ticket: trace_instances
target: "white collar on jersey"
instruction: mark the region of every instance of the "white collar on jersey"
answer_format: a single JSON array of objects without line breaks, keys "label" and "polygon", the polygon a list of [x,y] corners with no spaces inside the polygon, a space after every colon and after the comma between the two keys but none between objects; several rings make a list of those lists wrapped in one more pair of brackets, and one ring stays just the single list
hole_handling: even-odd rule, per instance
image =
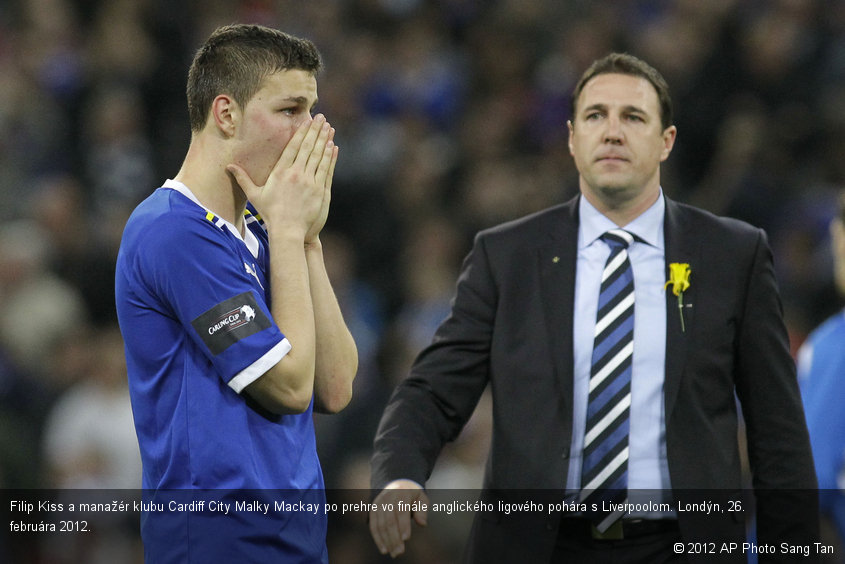
[{"label": "white collar on jersey", "polygon": [[219,227],[225,226],[233,234],[244,243],[251,254],[254,258],[258,258],[259,244],[257,239],[250,229],[244,223],[244,236],[241,235],[239,231],[233,224],[222,218],[207,208],[202,204],[185,184],[175,180],[167,179],[163,185],[164,188],[175,190],[188,198],[193,202],[208,212],[212,213],[216,218],[215,224]]}]

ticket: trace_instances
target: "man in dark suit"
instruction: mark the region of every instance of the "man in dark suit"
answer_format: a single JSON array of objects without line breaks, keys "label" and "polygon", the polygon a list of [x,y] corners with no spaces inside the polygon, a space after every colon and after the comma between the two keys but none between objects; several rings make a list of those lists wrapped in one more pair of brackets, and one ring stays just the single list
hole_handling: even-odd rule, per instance
[{"label": "man in dark suit", "polygon": [[[377,506],[393,503],[394,511],[372,511],[370,530],[381,552],[400,555],[411,533],[411,520],[424,525],[428,516],[419,504],[411,511],[396,502],[428,502],[423,487],[444,444],[457,436],[489,383],[493,398],[493,435],[481,497],[492,510],[477,512],[466,556],[470,562],[632,562],[745,561],[749,551],[787,560],[790,546],[811,546],[817,535],[815,479],[808,438],[765,232],[735,220],[720,218],[664,197],[660,183],[660,165],[670,154],[676,138],[668,87],[658,71],[627,54],[612,54],[596,62],[584,73],[573,94],[569,146],[579,173],[580,195],[567,203],[479,233],[462,269],[451,313],[389,401],[376,436],[371,478]],[[743,500],[739,405],[746,424],[747,454],[753,478],[754,500]],[[527,497],[542,503],[540,511],[501,511],[499,502]],[[754,503],[757,541],[746,545],[745,522]],[[563,510],[547,511],[551,501],[567,502]]]}]

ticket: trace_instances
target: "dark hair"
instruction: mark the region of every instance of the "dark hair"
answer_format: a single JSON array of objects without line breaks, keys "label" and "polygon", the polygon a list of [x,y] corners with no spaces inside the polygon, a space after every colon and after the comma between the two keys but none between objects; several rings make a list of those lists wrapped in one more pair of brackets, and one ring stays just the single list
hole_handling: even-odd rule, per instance
[{"label": "dark hair", "polygon": [[593,78],[602,74],[624,74],[644,78],[656,89],[660,107],[662,128],[665,129],[673,124],[672,105],[668,84],[660,73],[646,62],[632,55],[625,53],[612,53],[593,62],[589,68],[583,73],[572,94],[570,105],[571,115],[575,117],[577,108],[577,101],[586,84]]},{"label": "dark hair", "polygon": [[187,85],[187,97],[191,130],[196,133],[204,128],[213,99],[221,93],[231,95],[242,108],[259,90],[264,79],[275,72],[292,69],[307,71],[316,75],[322,68],[321,56],[313,43],[309,40],[295,37],[278,30],[258,25],[235,24],[217,28],[197,52],[189,69]]}]

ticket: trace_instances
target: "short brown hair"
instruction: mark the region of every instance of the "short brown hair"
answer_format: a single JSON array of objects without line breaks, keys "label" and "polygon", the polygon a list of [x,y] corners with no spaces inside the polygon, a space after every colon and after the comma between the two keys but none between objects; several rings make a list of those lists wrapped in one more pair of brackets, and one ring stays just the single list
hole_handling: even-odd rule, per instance
[{"label": "short brown hair", "polygon": [[221,93],[231,95],[242,108],[259,90],[264,79],[275,72],[292,69],[307,71],[316,75],[322,68],[322,59],[314,44],[309,40],[295,37],[278,30],[258,25],[235,24],[217,28],[197,52],[189,69],[187,87],[187,97],[191,132],[198,132],[204,128],[213,99]]},{"label": "short brown hair", "polygon": [[577,109],[577,101],[586,84],[593,78],[602,74],[624,74],[644,78],[653,86],[657,93],[661,114],[661,123],[664,130],[673,124],[673,117],[672,104],[667,83],[661,74],[654,68],[644,61],[632,55],[625,53],[612,53],[593,62],[589,68],[583,73],[572,94],[570,105],[571,115],[575,117]]}]

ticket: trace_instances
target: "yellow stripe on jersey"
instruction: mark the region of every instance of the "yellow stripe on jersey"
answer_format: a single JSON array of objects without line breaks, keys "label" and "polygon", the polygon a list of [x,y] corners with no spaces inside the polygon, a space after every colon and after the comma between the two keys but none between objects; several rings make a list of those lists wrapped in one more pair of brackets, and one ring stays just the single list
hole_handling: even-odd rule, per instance
[{"label": "yellow stripe on jersey", "polygon": [[251,215],[256,220],[260,222],[264,222],[263,221],[261,217],[258,213],[253,214],[249,209],[245,209],[244,214],[245,218],[249,220]]},{"label": "yellow stripe on jersey", "polygon": [[215,217],[213,213],[209,211],[208,213],[207,211],[206,218],[207,220],[213,222]]}]

